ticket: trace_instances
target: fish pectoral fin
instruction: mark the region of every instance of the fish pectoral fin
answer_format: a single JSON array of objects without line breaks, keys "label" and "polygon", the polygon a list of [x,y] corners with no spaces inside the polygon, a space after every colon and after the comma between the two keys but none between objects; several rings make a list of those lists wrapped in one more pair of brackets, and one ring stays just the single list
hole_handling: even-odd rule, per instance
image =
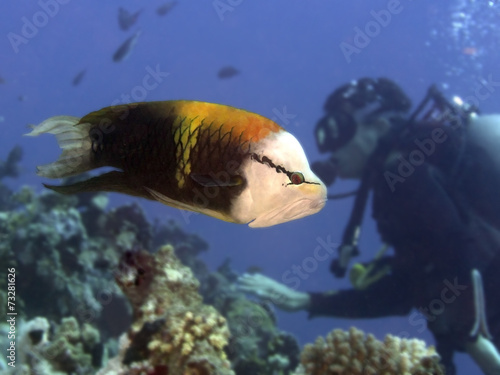
[{"label": "fish pectoral fin", "polygon": [[204,175],[193,173],[191,173],[190,176],[194,181],[203,186],[208,187],[212,187],[216,186],[223,187],[234,186],[238,186],[243,183],[243,179],[240,175],[231,176],[227,179],[217,179],[213,177],[208,175]]}]

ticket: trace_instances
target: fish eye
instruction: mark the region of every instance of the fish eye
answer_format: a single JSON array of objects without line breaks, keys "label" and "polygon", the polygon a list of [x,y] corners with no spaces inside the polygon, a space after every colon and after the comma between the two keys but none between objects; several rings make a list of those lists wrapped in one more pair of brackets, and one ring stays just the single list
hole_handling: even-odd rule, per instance
[{"label": "fish eye", "polygon": [[302,173],[300,172],[293,172],[290,176],[291,184],[296,185],[302,184],[305,180],[305,179]]}]

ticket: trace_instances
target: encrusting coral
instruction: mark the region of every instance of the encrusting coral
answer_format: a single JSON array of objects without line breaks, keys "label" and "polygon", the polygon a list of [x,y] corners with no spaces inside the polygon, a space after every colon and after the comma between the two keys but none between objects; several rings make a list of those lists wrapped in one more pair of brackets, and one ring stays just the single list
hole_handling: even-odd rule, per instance
[{"label": "encrusting coral", "polygon": [[[17,284],[16,309],[27,320],[43,317],[47,322],[59,322],[62,317],[73,317],[82,328],[87,322],[99,330],[101,342],[94,348],[92,364],[89,368],[87,356],[79,356],[80,363],[74,365],[81,373],[96,374],[102,363],[94,360],[100,354],[108,370],[112,367],[117,371],[111,373],[161,374],[166,368],[163,350],[170,349],[169,358],[173,360],[178,353],[180,362],[191,349],[190,358],[200,355],[206,345],[206,357],[214,354],[231,362],[234,371],[240,375],[288,373],[297,367],[299,348],[294,336],[277,330],[274,314],[267,304],[250,301],[234,285],[238,275],[231,270],[227,261],[214,273],[197,256],[208,249],[208,244],[196,234],[188,233],[174,220],[160,221],[150,224],[140,206],[134,203],[107,209],[108,195],[104,193],[86,193],[75,196],[59,195],[47,190],[39,193],[29,187],[22,187],[16,192],[3,188],[0,179],[0,262],[6,266],[0,270],[0,302],[6,303],[6,273],[8,267],[14,267],[24,282]],[[46,357],[26,363],[28,372],[37,369],[37,375],[56,372],[70,374],[72,367],[63,368],[58,365],[56,357]],[[147,249],[154,253],[159,246],[167,243],[174,247],[176,255],[184,265],[189,267],[199,281],[194,280],[188,269],[170,258],[136,250]],[[116,338],[132,325],[132,305],[136,312],[134,325],[120,342],[121,352],[117,351]],[[227,320],[227,324],[214,309],[200,306],[202,299],[198,294],[202,294],[204,303],[213,305]],[[234,333],[229,344],[224,347],[228,334],[226,326]],[[114,271],[122,285],[122,290],[112,281]],[[231,373],[226,361],[227,368],[206,373]],[[148,285],[151,274],[156,275],[153,285]],[[5,370],[7,365],[0,361],[0,369]],[[167,347],[171,339],[177,346]],[[0,338],[0,345],[5,341],[6,335]],[[26,353],[35,348],[27,345]],[[169,286],[161,287],[163,280]],[[155,368],[151,364],[162,363]]]},{"label": "encrusting coral", "polygon": [[301,354],[301,364],[293,375],[415,375],[445,375],[439,363],[439,357],[433,347],[427,348],[425,342],[417,339],[405,339],[389,335],[388,334],[383,342],[379,341],[371,334],[367,335],[352,326],[348,332],[338,329],[334,330],[327,335],[326,340],[319,336],[314,344],[307,344]]},{"label": "encrusting coral", "polygon": [[[14,193],[1,182],[2,177],[16,177],[21,151],[16,148],[9,155],[7,162],[0,161],[0,263],[7,265],[0,270],[0,302],[6,303],[6,267],[14,267],[24,282],[17,284],[16,308],[29,322],[21,324],[18,338],[19,366],[8,373],[31,374],[168,375],[222,375],[289,374],[297,367],[299,347],[293,336],[276,328],[276,320],[270,305],[247,300],[234,284],[238,276],[231,268],[228,260],[214,273],[196,256],[209,245],[195,234],[188,234],[173,220],[151,226],[139,204],[130,204],[107,210],[108,195],[103,193],[87,193],[76,196],[65,196],[45,191],[40,194],[26,186]],[[383,343],[355,329],[345,332],[337,330],[305,348],[296,375],[312,374],[351,375],[361,374],[442,375],[435,352],[426,348],[423,342],[388,336]],[[130,311],[126,297],[133,309],[133,322],[128,332],[121,335],[117,349],[115,338],[130,326]],[[135,249],[156,249],[165,242],[174,245],[163,247],[155,254]],[[0,347],[5,343],[4,327],[0,325]],[[0,358],[0,372],[10,371]],[[111,279],[112,270],[121,291]],[[233,334],[228,346],[229,328]]]},{"label": "encrusting coral", "polygon": [[62,318],[60,325],[49,324],[46,318],[38,317],[20,325],[20,334],[18,340],[19,356],[18,374],[50,374],[54,375],[63,374],[95,374],[95,368],[100,366],[102,358],[102,347],[99,332],[96,328],[86,323],[81,326],[74,317]]},{"label": "encrusting coral", "polygon": [[150,374],[169,374],[230,375],[234,373],[223,349],[227,344],[229,337],[229,331],[225,319],[213,307],[202,304],[202,299],[198,292],[199,283],[194,277],[190,269],[182,265],[176,257],[172,246],[163,246],[155,255],[144,251],[131,252],[125,255],[115,277],[118,284],[133,306],[133,323],[127,337],[121,339],[121,352],[117,358],[111,360],[105,368],[100,371],[98,375],[139,373]]},{"label": "encrusting coral", "polygon": [[265,375],[288,374],[297,367],[300,350],[296,339],[292,334],[279,330],[276,324],[276,317],[271,304],[263,301],[259,302],[249,300],[235,285],[238,275],[231,267],[230,260],[226,259],[218,268],[216,272],[202,272],[203,268],[196,266],[196,262],[191,261],[193,271],[200,282],[200,292],[204,298],[204,302],[214,306],[227,320],[231,333],[229,345],[225,349],[228,358],[231,362],[234,372],[240,375]]}]

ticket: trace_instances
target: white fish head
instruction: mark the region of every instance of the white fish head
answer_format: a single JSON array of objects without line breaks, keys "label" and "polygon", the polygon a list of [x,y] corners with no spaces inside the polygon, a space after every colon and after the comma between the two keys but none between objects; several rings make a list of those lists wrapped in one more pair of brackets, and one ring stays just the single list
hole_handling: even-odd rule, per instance
[{"label": "white fish head", "polygon": [[302,146],[293,135],[282,130],[258,142],[254,147],[252,156],[248,159],[242,167],[247,184],[247,188],[233,204],[232,214],[244,222],[249,222],[249,227],[266,227],[298,219],[318,212],[324,207],[326,200],[326,186],[311,170]]}]

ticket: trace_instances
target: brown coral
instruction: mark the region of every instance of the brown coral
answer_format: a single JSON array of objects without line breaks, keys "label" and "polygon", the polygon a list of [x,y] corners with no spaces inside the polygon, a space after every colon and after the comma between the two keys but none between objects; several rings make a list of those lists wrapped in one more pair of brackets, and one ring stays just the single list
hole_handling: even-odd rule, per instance
[{"label": "brown coral", "polygon": [[123,260],[120,269],[116,275],[116,281],[133,306],[134,321],[128,335],[128,340],[122,340],[122,348],[120,357],[111,361],[107,369],[100,370],[99,374],[128,374],[134,372],[146,374],[165,374],[234,375],[223,349],[228,344],[229,332],[225,319],[213,307],[204,305],[198,291],[199,283],[192,274],[191,270],[180,263],[171,246],[164,246],[155,255],[142,251],[127,254]]},{"label": "brown coral", "polygon": [[63,318],[60,325],[50,325],[46,318],[38,317],[27,322],[22,322],[19,343],[20,353],[19,358],[21,365],[20,373],[47,374],[67,374],[71,373],[86,374],[94,374],[101,361],[102,348],[100,344],[100,335],[96,328],[86,323],[81,326],[74,317]]},{"label": "brown coral", "polygon": [[366,335],[361,330],[351,327],[348,332],[337,329],[329,333],[325,339],[319,337],[314,344],[306,345],[301,355],[301,363],[294,375],[375,375],[380,374],[393,375],[444,375],[443,369],[439,364],[439,357],[433,347],[426,348],[425,342],[415,339],[404,339],[390,335],[386,336],[384,342],[379,341],[371,334]]}]

